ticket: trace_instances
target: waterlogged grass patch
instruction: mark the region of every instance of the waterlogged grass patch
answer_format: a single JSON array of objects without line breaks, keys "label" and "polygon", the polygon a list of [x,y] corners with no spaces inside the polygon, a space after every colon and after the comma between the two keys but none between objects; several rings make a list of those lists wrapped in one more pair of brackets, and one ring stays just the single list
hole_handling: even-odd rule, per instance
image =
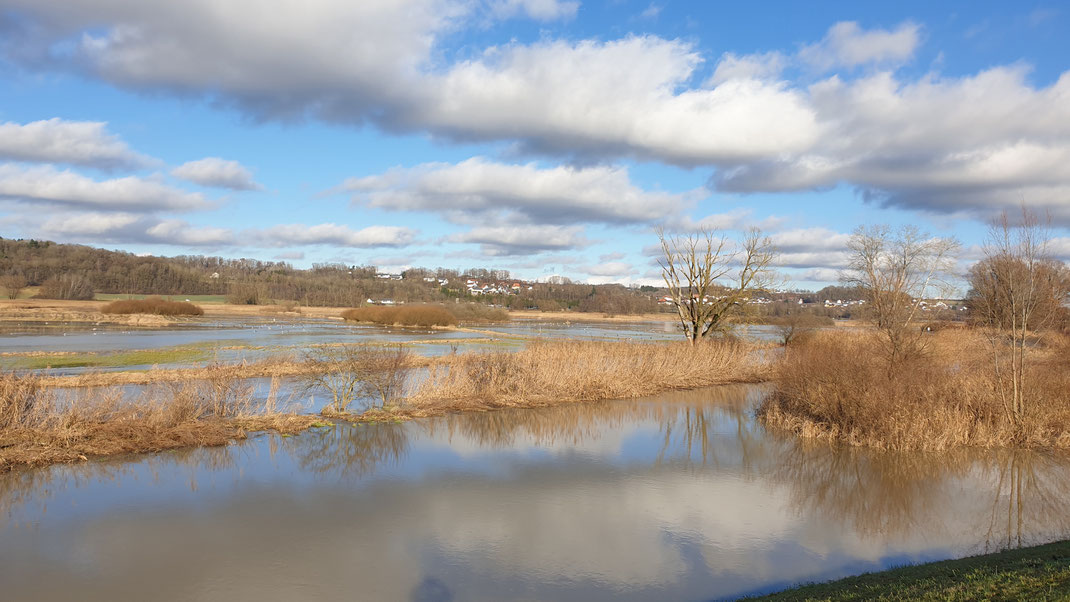
[{"label": "waterlogged grass patch", "polygon": [[113,353],[86,353],[55,355],[44,355],[15,358],[6,362],[10,368],[37,370],[52,368],[98,367],[105,368],[202,362],[211,359],[211,350],[201,346],[182,346],[162,349],[125,351]]}]

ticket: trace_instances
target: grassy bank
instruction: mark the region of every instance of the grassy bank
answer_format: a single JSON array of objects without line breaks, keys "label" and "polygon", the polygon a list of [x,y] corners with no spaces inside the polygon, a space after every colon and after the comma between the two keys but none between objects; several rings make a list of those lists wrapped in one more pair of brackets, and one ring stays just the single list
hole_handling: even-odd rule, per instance
[{"label": "grassy bank", "polygon": [[209,360],[210,350],[202,346],[191,345],[159,349],[135,350],[110,353],[98,353],[94,352],[28,355],[4,358],[3,364],[10,368],[40,370],[55,368],[73,368],[78,367],[101,368],[111,368],[197,362]]},{"label": "grassy bank", "polygon": [[1011,353],[1006,349],[992,346],[982,332],[966,329],[945,329],[926,336],[922,353],[891,365],[875,332],[818,332],[788,347],[774,370],[775,390],[758,412],[768,426],[788,429],[800,435],[886,449],[939,451],[957,446],[1070,448],[1070,345],[1063,336],[1033,341],[1026,379],[1028,406],[1020,417],[1013,416],[1000,389],[1005,386],[994,368],[993,354]]},{"label": "grassy bank", "polygon": [[862,600],[930,600],[937,601],[1002,600],[1070,600],[1070,540],[1056,543],[966,558],[905,567],[848,578],[828,583],[802,586],[755,600],[816,600],[839,601]]},{"label": "grassy bank", "polygon": [[203,368],[196,379],[179,381],[147,389],[136,400],[124,401],[119,390],[112,389],[87,389],[63,395],[42,386],[40,376],[0,373],[0,473],[21,466],[35,466],[83,460],[98,456],[157,451],[184,447],[221,445],[245,437],[247,431],[274,429],[281,432],[294,432],[316,424],[316,418],[279,410],[275,399],[276,381],[266,404],[254,404],[252,387],[234,375],[229,366]]}]

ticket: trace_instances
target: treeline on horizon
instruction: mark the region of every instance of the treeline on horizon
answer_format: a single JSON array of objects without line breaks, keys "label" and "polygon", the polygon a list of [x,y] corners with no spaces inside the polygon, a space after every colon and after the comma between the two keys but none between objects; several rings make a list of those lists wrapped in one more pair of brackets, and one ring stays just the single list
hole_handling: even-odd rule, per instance
[{"label": "treeline on horizon", "polygon": [[[297,269],[287,262],[188,255],[171,257],[147,256],[74,244],[0,238],[0,287],[5,293],[38,287],[38,297],[60,299],[92,299],[95,294],[166,295],[223,295],[228,303],[260,305],[291,301],[307,306],[356,306],[368,299],[412,303],[449,302],[460,297],[515,309],[570,310],[611,314],[637,314],[672,310],[656,302],[664,290],[649,286],[631,288],[616,284],[597,285],[574,283],[562,277],[550,283],[524,283],[520,294],[468,297],[464,281],[470,277],[485,282],[514,282],[508,271],[477,268],[460,271],[448,269],[409,269],[400,280],[378,278],[376,266],[349,266],[342,264],[315,264],[309,269]],[[826,300],[857,299],[860,293],[853,288],[833,286],[801,296],[811,307],[810,312],[831,317],[851,317],[851,309],[818,307]],[[763,314],[781,316],[798,310],[782,300],[760,309]],[[425,276],[449,279],[447,287],[424,281]]]}]

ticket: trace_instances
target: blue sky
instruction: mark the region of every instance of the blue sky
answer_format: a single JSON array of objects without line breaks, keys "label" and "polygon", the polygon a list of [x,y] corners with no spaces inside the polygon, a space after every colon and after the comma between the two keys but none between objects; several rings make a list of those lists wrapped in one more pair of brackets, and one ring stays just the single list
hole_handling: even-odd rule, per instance
[{"label": "blue sky", "polygon": [[316,262],[370,263],[395,272],[409,266],[505,268],[526,279],[558,274],[589,282],[656,283],[660,278],[651,253],[658,224],[679,232],[714,226],[731,236],[754,225],[763,228],[781,247],[784,274],[799,287],[814,288],[836,281],[848,233],[859,224],[909,224],[963,242],[963,265],[976,258],[988,218],[1023,204],[1052,217],[1055,254],[1070,259],[1070,40],[1070,10],[1056,3],[922,2],[723,3],[536,0],[282,1],[267,7],[251,0],[166,2],[139,0],[0,0],[0,237],[43,238],[153,254],[204,254],[288,261],[302,268]]}]

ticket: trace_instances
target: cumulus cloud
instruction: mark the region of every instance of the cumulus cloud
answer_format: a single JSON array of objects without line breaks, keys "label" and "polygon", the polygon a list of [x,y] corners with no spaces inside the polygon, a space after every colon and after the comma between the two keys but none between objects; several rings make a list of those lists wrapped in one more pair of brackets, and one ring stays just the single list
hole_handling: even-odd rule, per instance
[{"label": "cumulus cloud", "polygon": [[817,68],[826,70],[838,67],[854,67],[865,64],[876,63],[899,63],[911,59],[920,41],[920,27],[913,23],[904,23],[894,30],[876,29],[864,31],[857,22],[840,22],[833,25],[821,41],[801,48],[798,54],[800,60]]},{"label": "cumulus cloud", "polygon": [[261,190],[262,186],[255,181],[250,170],[237,161],[223,159],[215,157],[208,157],[203,159],[188,162],[173,169],[170,173],[175,177],[205,186],[224,188],[235,190]]},{"label": "cumulus cloud", "polygon": [[21,124],[12,122],[0,123],[0,159],[28,162],[62,163],[106,169],[143,167],[153,163],[152,159],[134,152],[117,136],[107,130],[107,122],[71,121],[53,118]]},{"label": "cumulus cloud", "polygon": [[411,168],[397,168],[380,175],[349,179],[339,188],[372,207],[392,210],[433,211],[453,216],[456,221],[470,221],[472,216],[485,216],[507,212],[517,215],[530,222],[563,224],[579,222],[634,223],[650,222],[679,211],[695,200],[694,194],[675,194],[643,190],[632,183],[626,168],[617,166],[574,167],[560,166],[541,168],[532,163],[521,165],[503,164],[477,157],[455,164],[426,164]]},{"label": "cumulus cloud", "polygon": [[489,226],[475,228],[469,231],[453,235],[448,239],[452,242],[480,244],[483,255],[492,256],[524,255],[552,251],[571,250],[588,246],[590,242],[585,236],[581,227],[573,226],[541,225],[537,226]]},{"label": "cumulus cloud", "polygon": [[164,210],[183,211],[206,208],[210,205],[202,195],[177,189],[155,180],[131,176],[105,180],[95,180],[69,170],[59,170],[51,166],[27,166],[12,164],[0,164],[0,198],[26,202],[43,202],[87,209],[133,211],[149,211]]},{"label": "cumulus cloud", "polygon": [[46,237],[77,241],[120,243],[163,244],[183,246],[218,247],[234,244],[234,234],[229,229],[206,226],[194,226],[182,220],[162,219],[150,216],[126,213],[81,212],[48,218],[37,229]]},{"label": "cumulus cloud", "polygon": [[348,226],[330,223],[309,226],[301,224],[284,224],[261,229],[253,229],[243,232],[243,236],[256,246],[277,247],[305,245],[327,245],[343,247],[372,248],[377,247],[397,247],[409,245],[413,242],[416,232],[410,228],[378,225],[355,230]]},{"label": "cumulus cloud", "polygon": [[1070,131],[1070,73],[1066,73],[1048,87],[1037,89],[1026,83],[1026,67],[998,67],[964,78],[929,77],[916,82],[900,82],[890,72],[879,73],[848,83],[835,77],[815,84],[810,90],[813,105],[828,134],[808,151],[719,171],[711,183],[719,189],[733,191],[782,191],[824,188],[845,182],[856,186],[868,200],[885,205],[942,213],[967,213],[982,219],[1022,202],[1041,210],[1050,210],[1057,221],[1070,225]]},{"label": "cumulus cloud", "polygon": [[[445,37],[495,8],[530,18],[561,18],[575,11],[574,3],[546,0],[468,2],[460,0],[283,1],[264,12],[254,0],[233,0],[221,11],[217,2],[147,3],[136,0],[8,0],[9,28],[3,49],[8,59],[25,65],[83,69],[91,76],[128,89],[203,96],[261,119],[315,118],[350,124],[372,123],[390,131],[421,131],[460,141],[513,140],[521,150],[592,161],[629,157],[716,169],[710,184],[723,190],[746,192],[820,189],[845,184],[858,188],[868,200],[885,205],[981,217],[1021,201],[1052,211],[1061,224],[1070,224],[1070,173],[1064,158],[1070,146],[1070,73],[1044,88],[1027,83],[1025,66],[996,67],[962,77],[927,76],[902,80],[893,70],[913,58],[923,36],[919,24],[867,29],[854,22],[837,23],[816,43],[804,44],[796,54],[723,55],[711,79],[696,85],[695,75],[705,59],[695,44],[648,35],[601,41],[551,39],[494,46],[450,63],[439,45]],[[841,71],[817,82],[785,80],[784,63]]]}]

